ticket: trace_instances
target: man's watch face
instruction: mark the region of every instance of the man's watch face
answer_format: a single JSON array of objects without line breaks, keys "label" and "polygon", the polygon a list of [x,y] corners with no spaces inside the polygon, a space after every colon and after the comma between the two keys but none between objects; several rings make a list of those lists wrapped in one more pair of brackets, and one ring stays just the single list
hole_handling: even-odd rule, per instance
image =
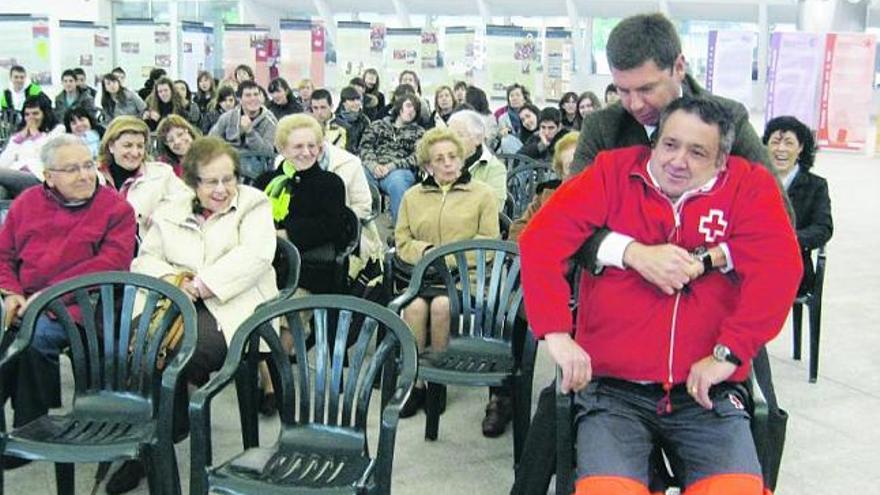
[{"label": "man's watch face", "polygon": [[725,362],[730,353],[730,349],[723,345],[719,344],[714,347],[713,351],[713,355],[714,359],[720,362]]}]

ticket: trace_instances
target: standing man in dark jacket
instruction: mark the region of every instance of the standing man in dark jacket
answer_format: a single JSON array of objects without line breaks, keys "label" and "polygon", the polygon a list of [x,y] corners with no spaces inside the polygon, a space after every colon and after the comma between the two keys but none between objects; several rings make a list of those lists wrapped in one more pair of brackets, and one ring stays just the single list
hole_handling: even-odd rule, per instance
[{"label": "standing man in dark jacket", "polygon": [[[571,169],[573,175],[590,165],[600,151],[651,143],[651,136],[657,128],[661,112],[674,100],[685,95],[705,98],[716,101],[732,115],[735,136],[730,154],[740,156],[754,162],[760,162],[772,170],[766,150],[748,120],[748,113],[743,104],[707,93],[685,71],[686,63],[674,25],[663,14],[640,14],[622,20],[610,33],[606,47],[606,53],[620,101],[587,116],[582,124],[580,136]],[[614,232],[605,234],[600,231],[587,241],[588,263],[602,262],[623,267],[623,251],[631,250],[627,259],[639,260],[631,268],[663,291],[679,290],[690,278],[688,272],[690,257],[666,245],[647,246]],[[555,469],[555,385],[542,389],[511,494],[544,494]],[[711,257],[714,268],[731,269],[735,264],[723,249],[715,246]]]}]

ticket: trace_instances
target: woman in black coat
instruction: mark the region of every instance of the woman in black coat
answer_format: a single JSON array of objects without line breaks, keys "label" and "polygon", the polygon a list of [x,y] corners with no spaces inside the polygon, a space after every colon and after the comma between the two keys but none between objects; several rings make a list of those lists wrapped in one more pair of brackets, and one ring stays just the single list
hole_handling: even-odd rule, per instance
[{"label": "woman in black coat", "polygon": [[327,259],[329,266],[325,267],[320,264],[304,263],[301,270],[299,286],[313,293],[327,293],[333,291],[332,260],[336,253],[347,241],[345,233],[345,185],[336,174],[322,169],[318,162],[323,152],[324,140],[322,126],[310,115],[299,113],[282,118],[277,125],[275,144],[284,159],[276,170],[266,172],[257,179],[254,186],[264,191],[269,197],[276,226],[300,251],[304,260],[311,258]]},{"label": "woman in black coat", "polygon": [[782,116],[773,119],[767,123],[762,141],[767,145],[770,158],[787,193],[795,213],[796,231],[803,258],[804,275],[798,295],[804,294],[812,288],[815,274],[810,252],[828,243],[833,233],[833,225],[828,185],[825,179],[809,172],[814,163],[816,147],[812,131],[804,124],[794,117]]}]

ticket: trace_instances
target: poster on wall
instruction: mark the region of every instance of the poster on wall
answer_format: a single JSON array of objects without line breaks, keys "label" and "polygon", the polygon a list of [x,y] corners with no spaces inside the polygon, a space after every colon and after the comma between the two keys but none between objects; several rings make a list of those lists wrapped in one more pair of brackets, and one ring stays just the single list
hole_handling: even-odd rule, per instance
[{"label": "poster on wall", "polygon": [[268,47],[269,28],[257,26],[250,24],[226,24],[224,28],[223,41],[223,62],[224,78],[232,79],[235,69],[239,65],[247,65],[254,69],[256,81],[265,87],[269,81]]},{"label": "poster on wall", "polygon": [[543,92],[545,100],[558,101],[570,86],[572,71],[572,54],[573,44],[571,31],[563,28],[547,28],[545,35],[546,60],[543,81]]},{"label": "poster on wall", "polygon": [[320,21],[313,24],[311,30],[311,52],[312,62],[310,68],[311,78],[315,87],[325,87],[325,62],[326,40],[327,39],[325,25]]},{"label": "poster on wall", "polygon": [[59,30],[61,38],[64,42],[60,45],[61,65],[61,71],[69,68],[80,67],[86,72],[86,81],[94,81],[96,73],[95,66],[95,44],[94,39],[96,28],[93,22],[59,20]]},{"label": "poster on wall", "polygon": [[506,87],[515,82],[523,85],[532,92],[536,91],[541,70],[540,61],[541,48],[539,44],[538,31],[517,26],[495,26],[491,25],[486,27],[487,61],[488,76],[490,81],[489,96],[493,98],[506,98]]},{"label": "poster on wall", "polygon": [[869,113],[872,107],[876,39],[873,35],[854,33],[828,33],[826,37],[822,74],[817,139],[819,146],[832,149],[859,151],[864,149],[866,144],[869,124]]},{"label": "poster on wall", "polygon": [[772,34],[770,42],[770,58],[768,66],[767,89],[767,100],[765,106],[765,122],[777,116],[788,115],[795,116],[813,130],[817,128],[817,94],[822,66],[822,58],[824,54],[824,36],[817,33],[795,32],[778,32]]},{"label": "poster on wall", "polygon": [[183,21],[181,25],[180,40],[179,44],[180,52],[179,60],[180,68],[179,74],[181,79],[185,80],[193,91],[196,91],[198,74],[203,71],[207,71],[213,75],[214,63],[214,28],[200,23]]},{"label": "poster on wall", "polygon": [[445,31],[444,56],[444,63],[445,69],[449,75],[458,80],[466,80],[473,83],[475,64],[475,29],[468,27],[447,27]]},{"label": "poster on wall", "polygon": [[707,90],[714,94],[726,97],[737,101],[750,108],[752,99],[752,63],[754,50],[757,45],[757,33],[748,31],[721,31],[713,30],[709,32],[708,45],[706,84]]},{"label": "poster on wall", "polygon": [[304,19],[281,19],[280,24],[280,74],[289,84],[296,86],[297,82],[303,79],[311,78],[311,67],[316,62],[312,56],[312,24],[310,20]]},{"label": "poster on wall", "polygon": [[421,52],[422,30],[418,28],[388,28],[386,32],[386,43],[384,71],[384,80],[388,81],[395,85],[399,78],[400,72],[404,70],[412,70],[419,74],[422,80],[424,76],[421,72]]},{"label": "poster on wall", "polygon": [[12,65],[21,65],[27,70],[30,80],[44,86],[52,86],[52,80],[49,43],[49,25],[48,18],[23,15],[1,14],[0,20],[0,67],[2,86],[7,87],[8,71]]},{"label": "poster on wall", "polygon": [[339,21],[337,25],[336,56],[336,62],[337,66],[336,75],[337,86],[341,87],[347,84],[350,79],[361,75],[368,66],[371,57],[373,32],[371,24],[366,22],[350,21]]},{"label": "poster on wall", "polygon": [[117,64],[126,71],[126,86],[134,90],[142,87],[150,72],[154,68],[164,68],[172,77],[176,76],[171,66],[171,34],[169,25],[165,23],[156,23],[149,19],[125,19],[121,18],[116,21],[115,42]]},{"label": "poster on wall", "polygon": [[113,67],[112,48],[110,37],[110,30],[109,26],[103,25],[96,25],[93,34],[94,71],[95,70],[94,86],[100,90],[101,77],[111,71]]}]

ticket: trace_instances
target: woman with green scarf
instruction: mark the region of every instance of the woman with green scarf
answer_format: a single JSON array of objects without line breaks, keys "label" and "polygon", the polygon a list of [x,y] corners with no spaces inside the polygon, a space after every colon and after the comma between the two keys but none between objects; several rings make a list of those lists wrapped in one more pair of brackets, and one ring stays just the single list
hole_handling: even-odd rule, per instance
[{"label": "woman with green scarf", "polygon": [[[275,145],[284,159],[276,170],[267,172],[258,178],[254,185],[265,192],[270,199],[274,221],[279,234],[287,238],[304,254],[313,250],[326,250],[332,252],[343,247],[346,240],[344,232],[345,185],[336,174],[322,169],[317,163],[324,147],[323,128],[312,116],[305,114],[294,114],[280,119],[276,130]],[[333,279],[324,268],[305,264],[301,270],[299,287],[313,293],[327,293],[333,289]]]}]

